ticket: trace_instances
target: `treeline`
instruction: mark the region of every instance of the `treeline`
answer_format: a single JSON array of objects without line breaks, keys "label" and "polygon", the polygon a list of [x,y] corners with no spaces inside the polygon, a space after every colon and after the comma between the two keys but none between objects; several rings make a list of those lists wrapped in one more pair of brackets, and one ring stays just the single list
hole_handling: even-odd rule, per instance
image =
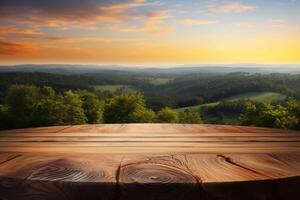
[{"label": "treeline", "polygon": [[288,99],[285,101],[275,103],[277,104],[267,103],[263,103],[255,102],[250,100],[228,101],[221,101],[218,105],[214,106],[208,106],[204,107],[199,111],[204,118],[204,122],[207,116],[210,117],[214,116],[217,120],[215,123],[223,124],[225,118],[236,117],[237,123],[241,125],[252,126],[256,126],[278,128],[293,129],[300,130],[300,102],[292,99]]},{"label": "treeline", "polygon": [[[8,89],[10,85],[19,84],[29,84],[39,86],[51,86],[55,91],[60,92],[64,92],[70,90],[79,90],[77,89],[92,91],[90,92],[95,92],[93,86],[98,85],[126,85],[139,86],[142,88],[148,88],[149,81],[143,79],[139,79],[136,77],[142,76],[146,76],[145,74],[125,72],[111,71],[106,72],[93,74],[59,74],[40,72],[12,72],[0,73],[0,104],[2,100],[3,101]],[[108,91],[107,93],[101,94],[98,96],[107,96],[111,95]]]},{"label": "treeline", "polygon": [[168,108],[164,108],[157,112],[147,108],[144,97],[139,93],[116,95],[109,98],[99,99],[94,93],[83,90],[69,90],[62,93],[58,93],[51,87],[46,86],[40,87],[32,85],[11,85],[7,91],[4,102],[0,107],[0,129],[5,129],[42,126],[61,125],[78,124],[115,123],[197,123],[201,123],[201,119],[197,111],[188,110],[179,114]]},{"label": "treeline", "polygon": [[174,107],[186,107],[196,105],[195,103],[201,99],[205,103],[215,102],[228,97],[244,93],[255,92],[278,92],[292,97],[296,99],[300,99],[300,75],[280,74],[266,74],[268,75],[260,74],[236,73],[229,74],[196,74],[177,77],[176,79],[168,84],[162,86],[158,89],[153,88],[153,91],[146,91],[146,96],[152,96],[152,94],[158,94],[164,97],[172,97]]},{"label": "treeline", "polygon": [[225,115],[232,114],[238,116],[239,124],[244,125],[293,129],[300,130],[300,102],[292,99],[287,100],[276,104],[260,103],[248,100],[232,101],[223,101],[215,106],[202,107],[200,112],[190,109],[180,113],[175,112],[171,108],[165,107],[156,112],[146,106],[146,101],[144,97],[141,93],[122,94],[114,95],[110,97],[101,99],[94,93],[84,90],[69,90],[62,93],[57,92],[51,87],[45,86],[41,87],[32,85],[11,85],[7,91],[4,102],[0,106],[0,129],[4,129],[45,126],[58,125],[83,124],[114,123],[182,123],[195,124],[202,123],[201,114],[204,116],[216,116],[220,119],[219,123],[223,123],[222,120]]},{"label": "treeline", "polygon": [[[129,85],[143,93],[148,107],[156,111],[166,107],[176,108],[185,107],[218,101],[225,98],[243,93],[256,92],[276,92],[281,93],[299,100],[300,98],[300,75],[284,74],[257,74],[241,73],[219,74],[210,74],[206,73],[185,75],[177,74],[166,74],[162,75],[132,72],[126,72],[108,71],[104,73],[86,74],[56,74],[36,72],[29,73],[22,72],[0,73],[0,103],[3,102],[9,86],[15,84],[31,84],[39,86],[50,86],[56,91],[60,93],[70,90],[75,90],[79,89],[94,92],[93,85]],[[162,78],[160,77],[172,79],[171,81],[162,85],[151,84],[146,78]],[[107,92],[102,94],[97,94],[100,98],[113,95]]]},{"label": "treeline", "polygon": [[265,103],[256,104],[256,103],[249,101],[245,103],[244,110],[240,118],[241,124],[244,125],[250,125],[266,127],[293,129],[300,130],[300,101],[290,100],[285,103],[280,105],[273,105]]}]

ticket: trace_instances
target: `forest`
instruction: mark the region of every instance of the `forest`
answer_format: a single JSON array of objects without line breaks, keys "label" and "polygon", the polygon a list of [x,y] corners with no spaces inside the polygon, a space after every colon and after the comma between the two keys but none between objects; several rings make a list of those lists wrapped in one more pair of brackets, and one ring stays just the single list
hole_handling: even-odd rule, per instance
[{"label": "forest", "polygon": [[[76,74],[33,72],[0,72],[0,128],[5,129],[55,125],[95,123],[200,123],[233,124],[273,127],[292,129],[299,129],[300,113],[299,95],[300,91],[300,74],[264,74],[240,72],[228,73],[195,73],[191,74],[165,73],[160,74],[141,72],[106,71],[99,73],[80,73]],[[263,96],[269,94],[276,95],[280,98],[263,97],[267,100],[256,97],[250,98],[249,94],[259,94]]]},{"label": "forest", "polygon": [[[90,73],[76,74],[58,74],[38,72],[12,72],[0,73],[0,102],[3,101],[6,89],[13,84],[31,84],[39,86],[52,86],[56,91],[61,92],[72,89],[82,89],[94,92],[103,97],[111,95],[108,91],[96,91],[94,86],[105,85],[128,85],[140,92],[145,96],[148,106],[157,111],[164,107],[170,107],[175,108],[191,106],[198,104],[213,102],[228,97],[248,92],[276,92],[281,93],[296,99],[300,98],[300,74],[261,74],[239,73],[241,72],[222,74],[215,73],[177,74],[160,74],[133,72],[113,71],[105,71],[107,72],[88,74]],[[169,80],[161,84],[155,84],[164,80]]]},{"label": "forest", "polygon": [[146,107],[144,98],[140,93],[136,93],[117,95],[103,99],[99,99],[94,93],[82,90],[69,90],[61,94],[56,93],[54,89],[48,86],[40,87],[29,85],[13,85],[9,87],[4,104],[0,106],[0,125],[1,129],[59,125],[79,124],[120,123],[201,123],[201,119],[198,113],[192,110],[187,110],[179,114],[171,109],[166,107],[156,113],[150,109]]}]

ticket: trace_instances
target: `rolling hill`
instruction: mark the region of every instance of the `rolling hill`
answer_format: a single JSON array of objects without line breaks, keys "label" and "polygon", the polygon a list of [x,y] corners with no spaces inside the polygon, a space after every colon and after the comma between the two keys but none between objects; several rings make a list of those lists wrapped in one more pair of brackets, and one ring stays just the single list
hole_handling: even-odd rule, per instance
[{"label": "rolling hill", "polygon": [[105,65],[88,65],[48,64],[24,64],[26,65],[4,66],[0,66],[0,72],[39,72],[59,74],[72,74],[93,73],[118,72],[129,73],[127,72],[134,73],[161,74],[183,74],[206,73],[210,73],[223,74],[236,72],[253,73],[271,74],[272,73],[293,73],[300,74],[299,65],[286,64],[284,65],[269,65],[247,64],[223,65],[197,65],[159,66],[151,67],[147,66]]},{"label": "rolling hill", "polygon": [[[237,95],[227,98],[222,99],[222,100],[231,101],[235,101],[243,99],[248,99],[254,101],[268,103],[270,103],[274,101],[278,101],[282,100],[286,98],[286,95],[280,94],[281,93],[269,92],[257,92],[253,93],[246,93],[238,95]],[[186,109],[199,109],[204,106],[216,106],[221,101],[217,101],[219,102],[216,102],[204,104],[194,106],[186,107],[175,109],[173,110],[180,112],[185,110]]]}]

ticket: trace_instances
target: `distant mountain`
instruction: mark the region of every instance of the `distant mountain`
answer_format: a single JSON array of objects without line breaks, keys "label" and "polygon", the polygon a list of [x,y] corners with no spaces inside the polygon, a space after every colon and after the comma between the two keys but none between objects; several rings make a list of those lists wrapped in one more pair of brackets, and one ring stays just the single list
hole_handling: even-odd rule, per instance
[{"label": "distant mountain", "polygon": [[249,73],[260,73],[264,74],[277,73],[300,73],[300,65],[255,65],[257,64],[249,65],[251,64],[243,65],[232,65],[214,66],[192,65],[169,67],[160,67],[154,68],[144,67],[109,65],[69,65],[59,64],[37,65],[29,64],[27,65],[5,66],[0,66],[0,72],[42,72],[60,74],[77,74],[98,73],[113,72],[111,71],[138,73],[161,74],[182,74],[205,73],[217,73],[222,74],[238,72]]}]

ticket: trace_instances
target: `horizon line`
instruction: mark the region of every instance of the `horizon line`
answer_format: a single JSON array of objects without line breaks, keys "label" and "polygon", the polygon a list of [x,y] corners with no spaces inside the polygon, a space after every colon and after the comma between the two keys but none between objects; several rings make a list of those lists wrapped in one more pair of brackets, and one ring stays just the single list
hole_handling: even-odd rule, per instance
[{"label": "horizon line", "polygon": [[300,67],[300,63],[232,63],[228,64],[222,63],[217,63],[201,64],[197,63],[193,64],[172,64],[174,63],[166,64],[129,64],[131,63],[126,64],[106,63],[98,64],[100,63],[21,63],[17,63],[13,64],[12,63],[8,64],[0,64],[0,67],[14,67],[30,65],[35,66],[42,66],[55,65],[59,66],[61,65],[76,66],[87,67],[91,66],[96,67],[120,67],[129,68],[133,67],[138,68],[174,68],[195,67],[255,67],[259,66],[266,67],[279,67],[283,65],[285,66],[292,67],[296,67],[296,68]]}]

